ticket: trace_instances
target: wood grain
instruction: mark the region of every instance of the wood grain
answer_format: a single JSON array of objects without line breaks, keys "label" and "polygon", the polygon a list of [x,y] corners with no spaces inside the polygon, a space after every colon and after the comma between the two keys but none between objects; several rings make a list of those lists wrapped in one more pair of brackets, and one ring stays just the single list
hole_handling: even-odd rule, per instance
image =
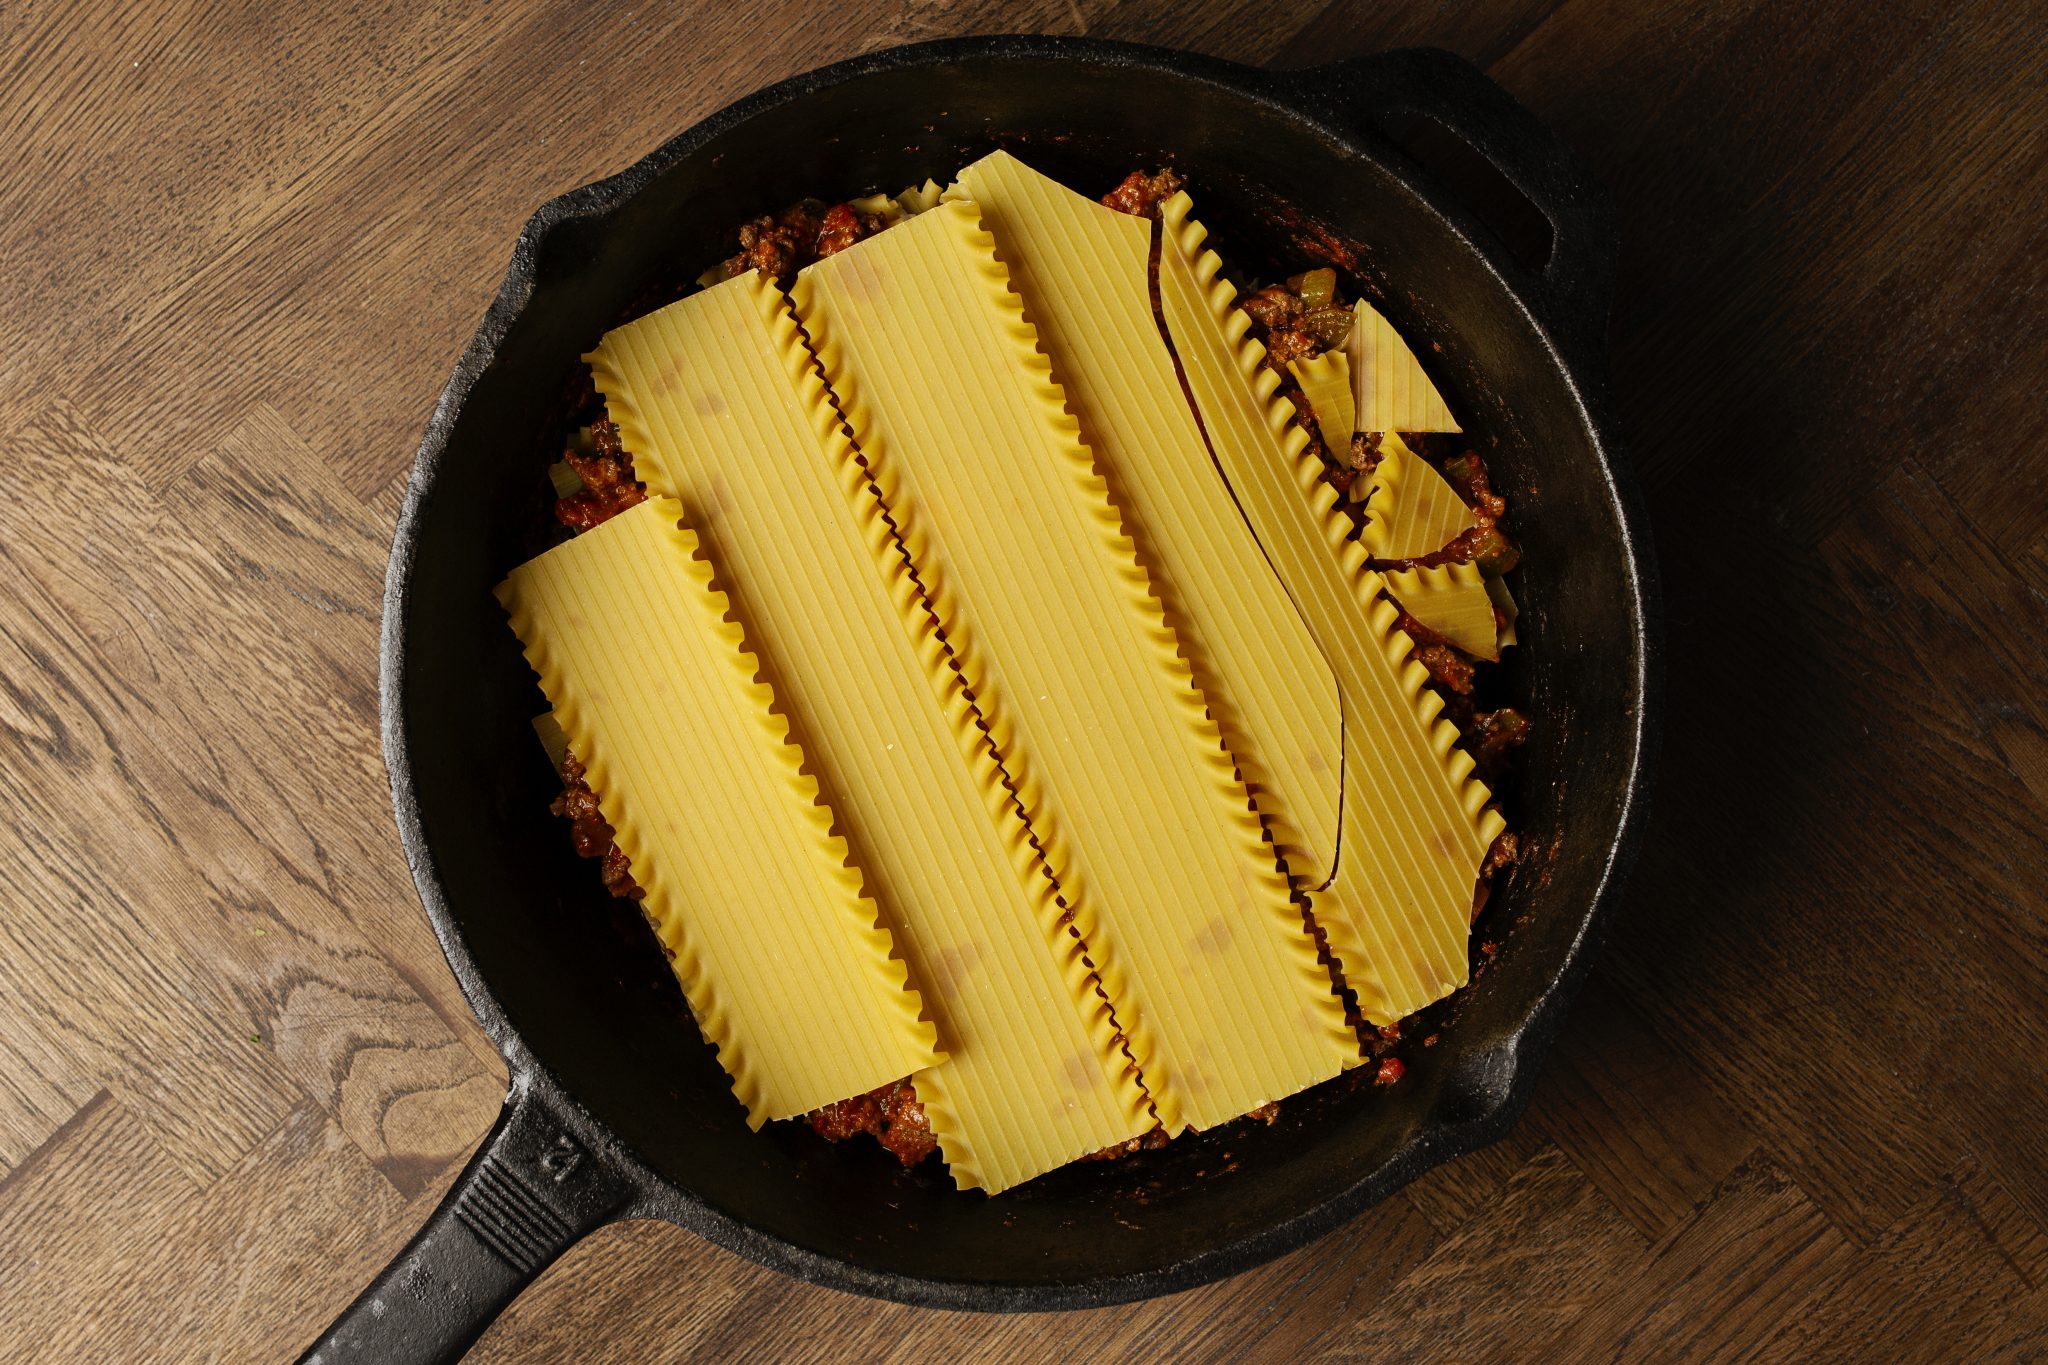
[{"label": "wood grain", "polygon": [[1647,483],[1671,615],[1670,726],[1654,829],[1621,922],[1522,1125],[1502,1144],[1428,1176],[1313,1246],[1227,1282],[1113,1311],[1003,1318],[919,1312],[807,1288],[653,1223],[605,1229],[548,1271],[477,1347],[479,1360],[775,1360],[2048,1359],[2048,561],[2048,239],[2048,49],[2038,8],[2016,0],[1813,1],[1527,0],[1309,7],[907,0],[636,7],[163,0],[112,7],[75,2],[0,7],[0,289],[0,1247],[0,1360],[239,1360],[292,1355],[413,1231],[495,1115],[504,1069],[468,1015],[416,905],[391,831],[376,740],[375,636],[384,558],[412,444],[448,369],[496,286],[519,223],[545,197],[612,171],[718,105],[795,70],[902,40],[999,30],[1083,31],[1292,66],[1419,42],[1470,55],[1578,146],[1615,191],[1626,234],[1613,342],[1621,431]]}]

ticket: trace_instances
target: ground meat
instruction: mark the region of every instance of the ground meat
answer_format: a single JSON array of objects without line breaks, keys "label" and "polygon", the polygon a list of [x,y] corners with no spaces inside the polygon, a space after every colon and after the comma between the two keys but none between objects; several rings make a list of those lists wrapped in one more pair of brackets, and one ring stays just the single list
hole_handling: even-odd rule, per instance
[{"label": "ground meat", "polygon": [[911,1081],[905,1079],[858,1096],[828,1104],[804,1116],[811,1129],[829,1141],[841,1141],[862,1134],[871,1134],[906,1167],[915,1166],[936,1150],[936,1142],[926,1113]]},{"label": "ground meat", "polygon": [[[1352,308],[1329,288],[1329,271],[1309,272],[1323,277],[1323,287],[1314,297],[1314,307],[1304,300],[1297,286],[1303,275],[1285,282],[1267,285],[1239,301],[1254,323],[1252,334],[1266,349],[1265,364],[1279,374],[1289,386],[1291,398],[1300,397],[1293,389],[1289,367],[1295,361],[1311,358],[1344,343],[1352,324]],[[1305,416],[1304,405],[1297,401],[1297,411]],[[1342,440],[1336,432],[1330,437]]]},{"label": "ground meat", "polygon": [[1323,349],[1313,336],[1305,331],[1289,328],[1271,331],[1265,339],[1266,356],[1264,363],[1270,368],[1284,372],[1295,361],[1312,357]]},{"label": "ground meat", "polygon": [[914,1166],[933,1153],[937,1145],[928,1117],[912,1083],[906,1079],[891,1089],[882,1103],[883,1125],[878,1137],[881,1145],[892,1153],[906,1168]]},{"label": "ground meat", "polygon": [[1259,326],[1271,331],[1285,329],[1302,316],[1303,306],[1299,296],[1284,284],[1272,284],[1264,287],[1245,297],[1240,304]]},{"label": "ground meat", "polygon": [[791,206],[774,215],[764,215],[743,225],[738,234],[741,249],[738,259],[742,266],[778,278],[787,278],[815,257],[818,239],[823,228],[823,205],[807,200]]},{"label": "ground meat", "polygon": [[1526,741],[1531,725],[1523,713],[1513,708],[1501,708],[1493,711],[1475,712],[1460,722],[1460,742],[1474,757],[1476,770],[1482,779],[1490,782],[1505,766],[1509,755]]},{"label": "ground meat", "polygon": [[1348,458],[1350,465],[1362,475],[1369,475],[1377,468],[1383,457],[1381,451],[1382,433],[1361,433],[1352,435]]},{"label": "ground meat", "polygon": [[1489,849],[1481,869],[1481,880],[1489,880],[1500,871],[1514,863],[1519,856],[1519,840],[1513,831],[1502,831]]},{"label": "ground meat", "polygon": [[645,488],[636,478],[631,456],[623,450],[616,427],[606,418],[597,418],[590,427],[595,453],[586,454],[571,446],[564,451],[564,458],[584,485],[579,491],[557,499],[554,510],[556,519],[575,533],[586,531],[645,499]]},{"label": "ground meat", "polygon": [[835,1100],[821,1109],[814,1109],[804,1116],[804,1121],[811,1125],[811,1131],[828,1142],[843,1142],[862,1133],[878,1133],[882,1131],[882,1102],[874,1097],[882,1093],[879,1089],[870,1094],[856,1095],[851,1100]]},{"label": "ground meat", "polygon": [[719,277],[729,279],[752,269],[785,281],[808,264],[842,250],[882,230],[888,222],[879,215],[860,213],[844,202],[827,207],[821,200],[803,200],[773,215],[763,215],[744,224],[738,231],[739,253],[717,266]]},{"label": "ground meat", "polygon": [[822,258],[830,256],[881,230],[885,223],[879,215],[860,215],[849,205],[841,203],[830,208],[822,219],[815,243],[815,257]]},{"label": "ground meat", "polygon": [[627,858],[615,842],[615,830],[605,820],[599,808],[597,796],[587,783],[585,765],[571,752],[565,752],[562,771],[564,790],[551,804],[551,812],[570,821],[572,845],[580,857],[601,859],[601,877],[606,888],[615,896],[638,900],[646,894],[634,881]]},{"label": "ground meat", "polygon": [[1171,1140],[1163,1129],[1155,1127],[1144,1133],[1078,1158],[1082,1161],[1098,1161],[1113,1160],[1137,1154],[1142,1151],[1155,1150],[1165,1147]]},{"label": "ground meat", "polygon": [[1457,694],[1470,694],[1473,686],[1474,660],[1444,638],[1424,625],[1403,610],[1398,619],[1399,626],[1415,643],[1414,656],[1425,665],[1433,682]]},{"label": "ground meat", "polygon": [[1110,208],[1139,217],[1156,217],[1159,205],[1183,188],[1184,179],[1171,168],[1163,168],[1151,174],[1142,171],[1133,171],[1100,201]]},{"label": "ground meat", "polygon": [[1506,501],[1491,488],[1483,459],[1476,452],[1468,451],[1443,457],[1439,468],[1445,478],[1479,517],[1489,524],[1501,518],[1506,512]]}]

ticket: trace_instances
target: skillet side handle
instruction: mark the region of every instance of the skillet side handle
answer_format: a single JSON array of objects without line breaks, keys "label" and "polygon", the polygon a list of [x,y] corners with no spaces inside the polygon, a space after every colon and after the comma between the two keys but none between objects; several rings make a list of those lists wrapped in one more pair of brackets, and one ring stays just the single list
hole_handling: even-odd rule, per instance
[{"label": "skillet side handle", "polygon": [[1351,59],[1295,73],[1306,94],[1353,127],[1362,126],[1399,145],[1399,124],[1416,116],[1437,124],[1489,164],[1551,227],[1549,259],[1536,269],[1519,262],[1492,231],[1468,233],[1582,373],[1604,374],[1607,325],[1612,304],[1619,233],[1611,195],[1561,139],[1475,65],[1451,53],[1435,49],[1405,49]]},{"label": "skillet side handle", "polygon": [[456,1361],[523,1288],[579,1238],[615,1217],[631,1193],[630,1183],[581,1143],[527,1077],[516,1074],[504,1107],[491,1133],[412,1241],[301,1357],[301,1365],[344,1365],[355,1362],[427,1365]]}]

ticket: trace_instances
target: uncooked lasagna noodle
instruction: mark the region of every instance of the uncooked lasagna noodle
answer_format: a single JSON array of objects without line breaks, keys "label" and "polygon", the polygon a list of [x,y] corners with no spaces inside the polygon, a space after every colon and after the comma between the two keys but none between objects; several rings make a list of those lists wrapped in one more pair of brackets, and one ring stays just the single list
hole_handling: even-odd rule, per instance
[{"label": "uncooked lasagna noodle", "polygon": [[1351,436],[1359,429],[1356,423],[1356,402],[1347,353],[1342,350],[1330,350],[1314,356],[1292,362],[1289,368],[1301,390],[1305,402],[1317,420],[1318,429],[1330,453],[1340,461],[1348,458]]},{"label": "uncooked lasagna noodle", "polygon": [[1358,430],[1373,432],[1458,432],[1462,429],[1405,340],[1370,304],[1361,299],[1355,304],[1354,321],[1346,346],[1354,383]]},{"label": "uncooked lasagna noodle", "polygon": [[1485,578],[1486,590],[1503,619],[1498,636],[1498,646],[1504,648],[1517,643],[1516,624],[1518,617],[1518,607],[1502,576],[1489,574]]},{"label": "uncooked lasagna noodle", "polygon": [[1466,652],[1488,660],[1498,660],[1500,644],[1494,614],[1494,603],[1480,570],[1469,564],[1452,563],[1437,567],[1427,567],[1388,572],[1385,576],[1389,592],[1413,618]]},{"label": "uncooked lasagna noodle", "polygon": [[1289,867],[1311,887],[1327,881],[1336,859],[1343,715],[1333,673],[1242,518],[1204,443],[1153,315],[1149,286],[1150,223],[1087,199],[999,151],[963,169],[954,193],[972,197],[1051,362],[1053,376],[1103,474],[1200,689]]},{"label": "uncooked lasagna noodle", "polygon": [[1478,525],[1474,513],[1436,469],[1412,451],[1391,430],[1381,437],[1381,458],[1372,475],[1372,489],[1360,541],[1369,557],[1379,561],[1419,558],[1443,550],[1454,538]]},{"label": "uncooked lasagna noodle", "polygon": [[1375,1023],[1390,1023],[1455,990],[1468,977],[1467,934],[1483,854],[1504,824],[1483,784],[1471,779],[1471,755],[1454,748],[1457,736],[1396,618],[1362,547],[1347,538],[1348,522],[1284,396],[1226,281],[1183,192],[1166,203],[1158,282],[1163,315],[1216,456],[1250,522],[1336,671],[1345,711],[1344,794],[1336,879],[1309,899],[1363,1013]]},{"label": "uncooked lasagna noodle", "polygon": [[721,571],[721,581],[819,779],[936,1025],[946,1060],[915,1077],[919,1095],[956,1182],[994,1192],[1146,1130],[1151,1121],[1076,940],[1060,925],[1052,888],[934,632],[934,623],[841,427],[780,290],[751,271],[608,333],[588,360],[637,471],[652,492],[677,498]]},{"label": "uncooked lasagna noodle", "polygon": [[497,591],[632,871],[702,1032],[715,1047],[754,1128],[887,1083],[938,1061],[935,1034],[853,865],[787,728],[736,625],[676,501],[655,497],[515,569]]},{"label": "uncooked lasagna noodle", "polygon": [[903,541],[1090,954],[1166,1131],[1212,1126],[1328,1077],[1358,1060],[1358,1048],[1231,763],[1105,489],[971,202],[949,202],[805,269],[793,291],[798,313]]}]

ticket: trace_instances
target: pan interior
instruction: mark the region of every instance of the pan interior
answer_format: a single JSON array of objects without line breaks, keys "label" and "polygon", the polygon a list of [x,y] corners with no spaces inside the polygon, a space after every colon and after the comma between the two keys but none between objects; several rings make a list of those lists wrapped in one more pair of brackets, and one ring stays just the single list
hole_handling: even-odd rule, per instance
[{"label": "pan interior", "polygon": [[[1567,376],[1497,278],[1388,168],[1308,122],[1242,90],[1160,70],[1035,59],[985,60],[878,70],[754,112],[601,212],[561,222],[540,244],[536,284],[459,413],[423,497],[404,625],[404,736],[428,861],[423,874],[514,1031],[654,1171],[760,1235],[882,1275],[964,1286],[1074,1285],[1162,1270],[1276,1237],[1364,1182],[1381,1192],[1430,1164],[1426,1128],[1478,1118],[1499,1102],[1510,1048],[1583,927],[1628,795],[1639,638],[1615,497]],[[1170,161],[1185,173],[1213,239],[1237,273],[1253,275],[1321,263],[1331,243],[1357,256],[1347,273],[1407,334],[1439,349],[1448,394],[1479,436],[1523,542],[1521,646],[1510,652],[1510,690],[1535,719],[1512,816],[1533,852],[1481,923],[1501,951],[1429,1048],[1412,1050],[1409,1080],[1389,1091],[1342,1078],[1287,1102],[1276,1125],[1234,1125],[1131,1160],[1068,1167],[995,1199],[955,1191],[936,1161],[908,1174],[869,1142],[828,1146],[795,1124],[752,1133],[633,909],[609,899],[546,808],[555,784],[528,723],[544,704],[489,589],[532,545],[560,395],[580,354],[649,292],[727,254],[733,225],[807,194],[832,199],[939,177],[998,144],[1081,189],[1100,194],[1130,169]]]}]

